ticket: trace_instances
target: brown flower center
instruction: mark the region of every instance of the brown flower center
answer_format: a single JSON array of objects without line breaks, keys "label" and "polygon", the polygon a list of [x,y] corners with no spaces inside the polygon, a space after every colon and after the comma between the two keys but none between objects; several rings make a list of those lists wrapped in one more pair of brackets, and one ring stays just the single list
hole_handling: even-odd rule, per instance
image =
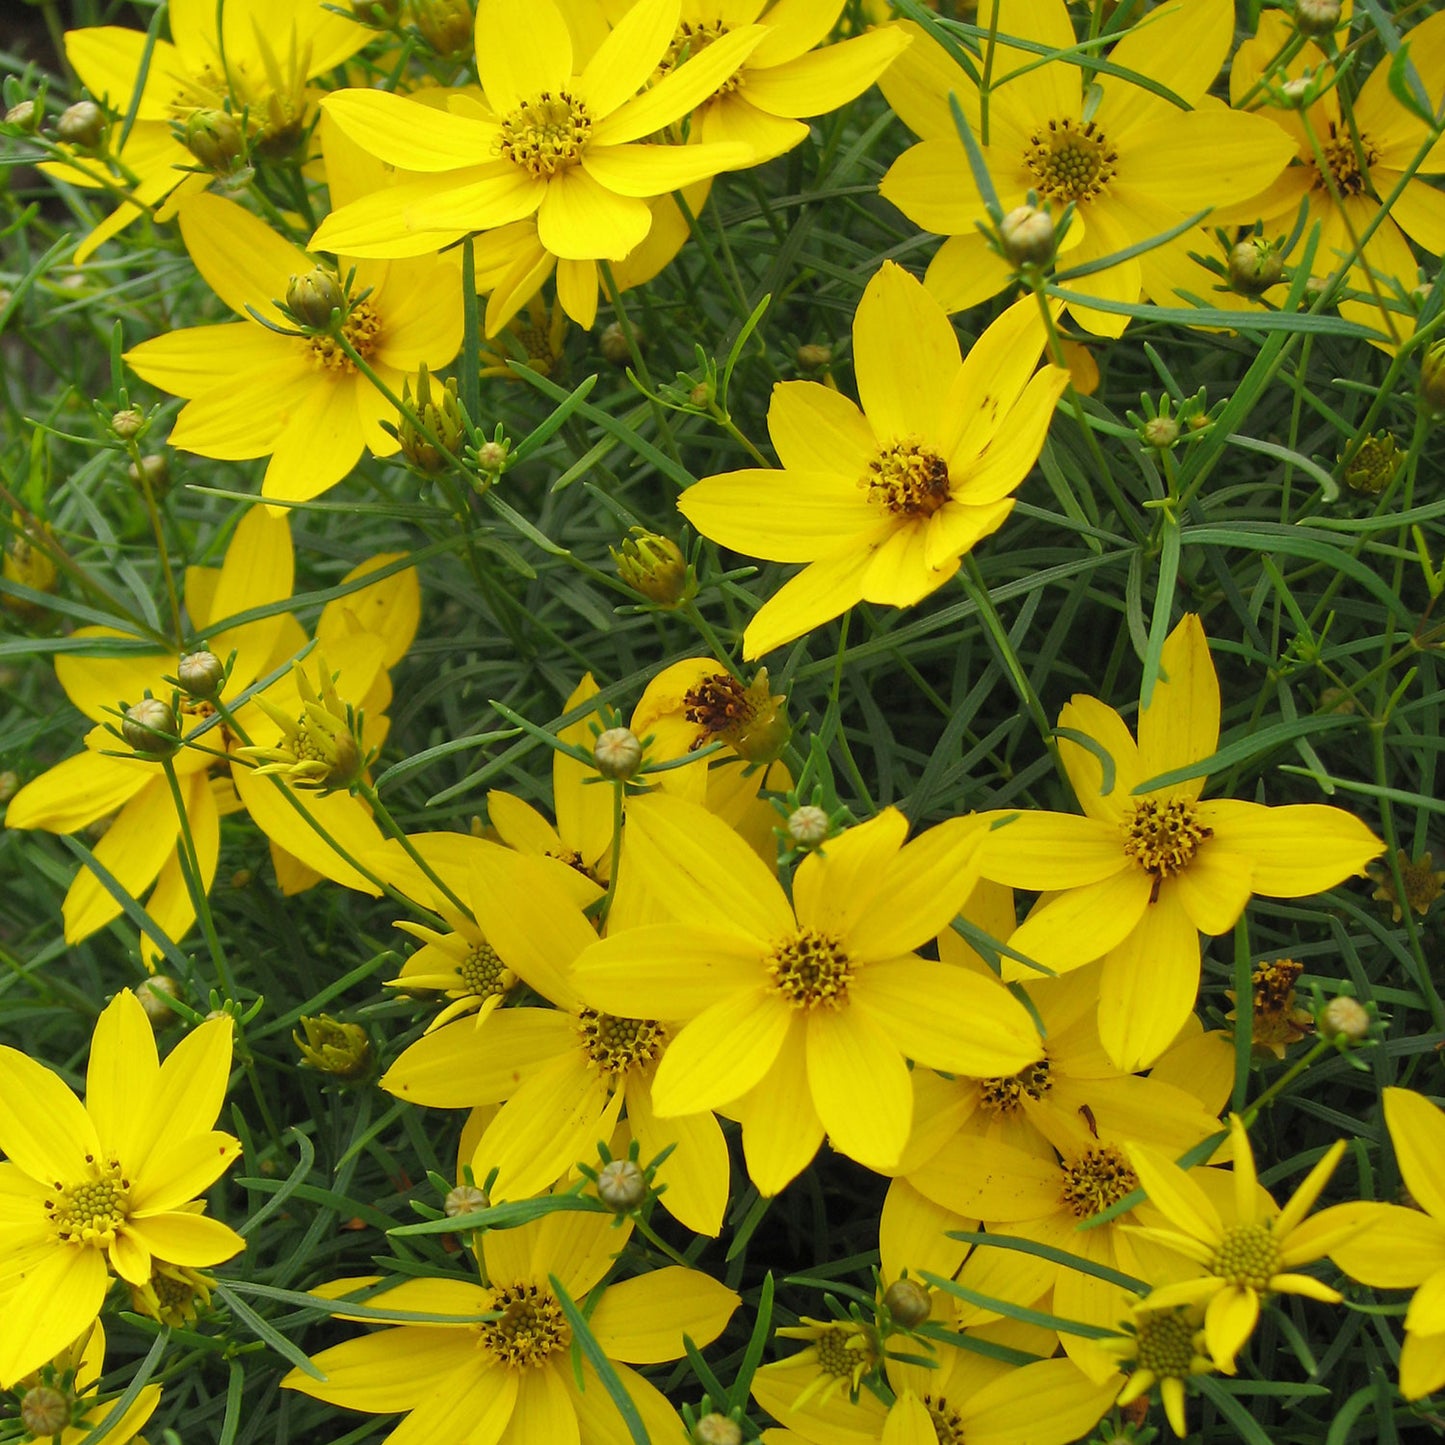
[{"label": "brown flower center", "polygon": [[1062,1193],[1063,1203],[1081,1219],[1091,1218],[1125,1197],[1139,1187],[1139,1180],[1121,1151],[1112,1145],[1090,1145],[1072,1163],[1063,1166],[1064,1182]]},{"label": "brown flower center", "polygon": [[946,1397],[940,1396],[936,1398],[930,1394],[925,1394],[922,1401],[933,1425],[937,1439],[937,1445],[965,1445],[963,1416],[957,1408],[949,1405]]},{"label": "brown flower center", "polygon": [[1025,163],[1033,178],[1032,187],[1042,199],[1065,203],[1091,200],[1105,191],[1114,175],[1117,154],[1094,122],[1077,123],[1067,118],[1052,121],[1032,136],[1025,153]]},{"label": "brown flower center", "polygon": [[[369,300],[362,300],[353,304],[341,328],[343,336],[361,358],[369,361],[380,343],[382,328],[381,318]],[[305,339],[314,363],[318,369],[355,375],[357,365],[334,337],[318,333]]]},{"label": "brown flower center", "polygon": [[980,1102],[984,1108],[997,1115],[1010,1115],[1019,1110],[1025,1098],[1038,1102],[1052,1089],[1051,1067],[1047,1058],[1042,1058],[1014,1075],[980,1080]]},{"label": "brown flower center", "polygon": [[560,171],[576,166],[587,148],[593,124],[584,101],[564,90],[556,93],[544,92],[511,112],[502,120],[498,148],[502,156],[525,169],[535,178],[546,179]]},{"label": "brown flower center", "polygon": [[746,690],[738,679],[726,673],[718,673],[703,678],[683,695],[683,710],[685,719],[698,725],[699,734],[690,747],[696,750],[712,741],[716,736],[736,731],[752,719],[755,710]]},{"label": "brown flower center", "polygon": [[588,1059],[604,1073],[617,1075],[652,1062],[661,1052],[666,1042],[666,1035],[662,1025],[656,1021],[613,1016],[590,1009],[583,1009],[578,1016],[578,1031]]},{"label": "brown flower center", "polygon": [[1201,843],[1212,836],[1212,829],[1200,822],[1195,805],[1185,799],[1175,798],[1163,801],[1146,797],[1136,803],[1124,818],[1124,851],[1144,870],[1161,879],[1180,872],[1192,861]]},{"label": "brown flower center", "polygon": [[816,929],[803,928],[793,937],[775,942],[764,958],[765,967],[775,990],[794,1008],[805,1009],[823,1008],[838,1009],[847,1003],[849,983],[853,965],[838,940]]},{"label": "brown flower center", "polygon": [[923,446],[918,438],[910,437],[881,447],[858,483],[867,493],[870,500],[879,502],[892,514],[913,518],[930,516],[941,508],[950,497],[950,481],[947,463],[935,452]]},{"label": "brown flower center", "polygon": [[1328,135],[1320,140],[1320,151],[1330,172],[1327,177],[1316,159],[1313,189],[1326,192],[1332,191],[1342,197],[1353,197],[1364,193],[1368,186],[1368,169],[1378,158],[1378,150],[1363,133],[1359,134],[1359,148],[1348,128],[1332,120],[1328,127]]},{"label": "brown flower center", "polygon": [[[682,20],[672,41],[657,68],[655,79],[663,77],[728,33],[728,26],[719,20],[694,22]],[[713,91],[713,96],[729,94],[742,87],[744,79],[742,71],[737,71]]]},{"label": "brown flower center", "polygon": [[549,1358],[570,1346],[571,1334],[560,1305],[550,1292],[529,1284],[517,1284],[493,1289],[489,1309],[501,1311],[499,1318],[477,1325],[481,1345],[505,1365],[513,1369],[535,1368],[546,1364]]}]

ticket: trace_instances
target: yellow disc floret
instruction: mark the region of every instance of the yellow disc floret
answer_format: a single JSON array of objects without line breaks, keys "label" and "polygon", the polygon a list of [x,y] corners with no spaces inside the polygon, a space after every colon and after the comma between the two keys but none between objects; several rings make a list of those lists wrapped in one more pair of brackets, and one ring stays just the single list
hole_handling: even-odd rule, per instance
[{"label": "yellow disc floret", "polygon": [[836,1009],[846,1004],[853,965],[837,939],[816,929],[803,928],[793,937],[776,942],[765,958],[765,966],[774,988],[793,1007],[803,1009],[825,1008]]},{"label": "yellow disc floret", "polygon": [[527,170],[533,177],[544,179],[578,164],[588,145],[593,124],[585,103],[564,90],[556,93],[544,92],[510,112],[502,121],[498,147],[502,156]]},{"label": "yellow disc floret", "polygon": [[1120,1150],[1111,1145],[1091,1145],[1072,1162],[1064,1166],[1063,1202],[1081,1219],[1091,1218],[1139,1188],[1139,1179]]},{"label": "yellow disc floret", "polygon": [[645,1065],[655,1060],[665,1046],[666,1036],[662,1025],[656,1021],[613,1016],[590,1009],[583,1009],[578,1016],[578,1030],[590,1062],[604,1073],[616,1075]]},{"label": "yellow disc floret", "polygon": [[87,1156],[88,1177],[68,1185],[56,1180],[55,1195],[45,1200],[45,1208],[56,1237],[66,1243],[92,1244],[98,1247],[108,1247],[114,1243],[117,1231],[128,1219],[130,1183],[124,1176],[119,1161],[112,1159],[100,1165],[92,1156]]},{"label": "yellow disc floret", "polygon": [[941,508],[950,497],[950,481],[947,463],[940,455],[924,446],[917,438],[910,437],[889,444],[879,449],[859,483],[866,491],[870,500],[877,501],[892,514],[911,518],[930,516]]},{"label": "yellow disc floret", "polygon": [[1025,163],[1033,179],[1032,187],[1042,199],[1064,203],[1087,201],[1104,192],[1115,173],[1117,154],[1099,128],[1091,121],[1080,124],[1066,118],[1051,121],[1032,136],[1025,153]]},{"label": "yellow disc floret", "polygon": [[1145,797],[1124,816],[1125,851],[1143,870],[1161,878],[1180,872],[1192,861],[1201,843],[1212,836],[1212,830],[1200,821],[1194,803],[1177,797],[1164,801]]},{"label": "yellow disc floret", "polygon": [[1261,1292],[1268,1291],[1270,1279],[1279,1271],[1280,1255],[1278,1243],[1268,1224],[1238,1224],[1226,1229],[1210,1267],[1213,1274],[1232,1285],[1249,1287]]},{"label": "yellow disc floret", "polygon": [[571,1340],[571,1332],[559,1303],[551,1293],[532,1284],[518,1283],[493,1289],[490,1309],[500,1311],[499,1318],[477,1325],[481,1346],[502,1363],[513,1369],[535,1368],[546,1364],[552,1356],[567,1349]]}]

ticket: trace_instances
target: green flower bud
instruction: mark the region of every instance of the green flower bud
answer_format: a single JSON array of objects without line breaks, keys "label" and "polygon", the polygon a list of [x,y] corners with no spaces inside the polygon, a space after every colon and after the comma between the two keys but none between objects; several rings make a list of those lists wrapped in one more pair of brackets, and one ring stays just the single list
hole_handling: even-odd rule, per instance
[{"label": "green flower bud", "polygon": [[796,348],[795,361],[801,371],[820,371],[830,366],[833,359],[832,347],[824,344],[806,343]]},{"label": "green flower bud", "polygon": [[486,1191],[474,1185],[459,1184],[448,1192],[443,1203],[444,1212],[448,1218],[456,1218],[488,1209],[491,1205],[490,1198]]},{"label": "green flower bud", "polygon": [[27,132],[33,132],[37,129],[40,116],[39,110],[34,101],[24,100],[9,108],[4,115],[5,122]]},{"label": "green flower bud", "polygon": [[293,1030],[293,1039],[301,1054],[304,1064],[342,1080],[357,1080],[370,1071],[373,1054],[371,1040],[365,1028],[358,1023],[344,1023],[325,1014],[314,1016],[302,1016],[300,1021],[305,1037]]},{"label": "green flower bud", "polygon": [[440,55],[448,56],[469,54],[472,48],[475,20],[467,0],[413,0],[413,13],[416,26],[429,45]]},{"label": "green flower bud", "polygon": [[615,727],[602,732],[595,741],[593,752],[598,771],[605,777],[612,779],[625,779],[634,775],[640,765],[643,754],[642,743],[632,731],[625,727]]},{"label": "green flower bud", "polygon": [[[601,333],[599,345],[603,358],[612,365],[623,366],[631,361],[631,349],[620,323],[613,321]],[[640,349],[642,342],[642,337],[634,329],[634,338]]]},{"label": "green flower bud", "polygon": [[20,1403],[20,1420],[25,1429],[37,1440],[49,1439],[62,1433],[72,1422],[73,1398],[47,1385],[38,1385],[24,1391]]},{"label": "green flower bud", "polygon": [[1368,1035],[1374,1021],[1367,1009],[1355,998],[1347,995],[1339,995],[1329,1001],[1320,1012],[1317,1022],[1318,1033],[1325,1039],[1355,1043],[1362,1042]]},{"label": "green flower bud", "polygon": [[999,232],[1005,256],[1014,266],[1047,264],[1054,257],[1056,246],[1056,233],[1052,218],[1046,210],[1029,205],[1022,205],[1008,212],[1000,222]]},{"label": "green flower bud", "polygon": [[448,465],[446,455],[424,435],[429,431],[453,456],[458,454],[466,434],[465,422],[458,399],[456,379],[451,379],[437,391],[424,363],[418,373],[416,394],[412,396],[409,382],[404,385],[403,398],[416,418],[419,426],[404,412],[398,432],[402,454],[419,470],[432,476],[443,472]]},{"label": "green flower bud", "polygon": [[346,301],[341,286],[333,273],[325,267],[317,267],[308,273],[291,277],[285,300],[287,308],[302,326],[321,331],[329,330],[334,312],[345,313]]},{"label": "green flower bud", "polygon": [[1295,0],[1295,20],[1297,28],[1302,34],[1314,37],[1332,34],[1341,22],[1342,8],[1341,0]]},{"label": "green flower bud", "polygon": [[245,155],[245,141],[243,133],[235,118],[227,112],[219,109],[201,108],[192,112],[186,121],[182,133],[182,142],[202,166],[220,175],[232,174]]},{"label": "green flower bud", "polygon": [[200,650],[180,657],[177,673],[177,679],[184,690],[193,697],[212,698],[217,695],[225,679],[225,666],[215,654],[207,650]]},{"label": "green flower bud", "polygon": [[831,821],[828,814],[823,808],[813,805],[801,805],[789,815],[786,825],[788,834],[794,843],[802,847],[814,847],[826,840],[831,829]]},{"label": "green flower bud", "polygon": [[648,1188],[645,1175],[637,1163],[630,1159],[617,1159],[608,1163],[598,1172],[597,1191],[602,1202],[617,1214],[626,1214],[638,1209],[647,1197]]},{"label": "green flower bud", "polygon": [[153,1028],[158,1030],[175,1021],[177,1015],[171,1004],[179,995],[179,986],[174,978],[163,974],[155,974],[141,981],[133,990]]},{"label": "green flower bud", "polygon": [[1146,421],[1140,429],[1141,438],[1147,446],[1161,451],[1168,450],[1177,442],[1181,434],[1179,422],[1172,416],[1161,415]]},{"label": "green flower bud", "polygon": [[0,805],[7,803],[12,799],[19,790],[21,784],[19,776],[14,770],[8,769],[0,773]]},{"label": "green flower bud", "polygon": [[1248,297],[1258,297],[1282,279],[1284,268],[1283,256],[1272,244],[1254,236],[1239,242],[1232,248],[1228,260],[1228,274],[1231,287],[1237,292]]},{"label": "green flower bud", "polygon": [[169,704],[159,698],[146,698],[125,709],[122,719],[121,732],[124,739],[136,752],[159,759],[173,755],[180,744],[177,719],[174,711]]},{"label": "green flower bud", "polygon": [[720,1413],[712,1412],[698,1419],[694,1428],[693,1435],[695,1445],[742,1445],[743,1437],[741,1428],[736,1421]]},{"label": "green flower bud", "polygon": [[621,580],[657,606],[670,609],[689,601],[696,595],[696,580],[680,548],[671,539],[634,526],[620,548],[609,549]]},{"label": "green flower bud", "polygon": [[125,441],[133,440],[141,431],[145,424],[145,416],[134,407],[115,411],[110,420],[110,428],[116,437]]},{"label": "green flower bud", "polygon": [[139,467],[134,463],[129,465],[127,473],[132,483],[144,490],[148,488],[154,497],[158,499],[164,496],[169,490],[170,480],[168,459],[163,453],[143,455]]},{"label": "green flower bud", "polygon": [[932,1313],[932,1299],[927,1289],[916,1281],[909,1279],[899,1279],[889,1286],[884,1295],[883,1304],[891,1318],[905,1329],[912,1329],[926,1321]]},{"label": "green flower bud", "polygon": [[56,129],[57,138],[64,143],[87,149],[95,147],[101,140],[105,132],[106,124],[105,114],[98,105],[90,101],[81,101],[68,107],[58,118]]}]

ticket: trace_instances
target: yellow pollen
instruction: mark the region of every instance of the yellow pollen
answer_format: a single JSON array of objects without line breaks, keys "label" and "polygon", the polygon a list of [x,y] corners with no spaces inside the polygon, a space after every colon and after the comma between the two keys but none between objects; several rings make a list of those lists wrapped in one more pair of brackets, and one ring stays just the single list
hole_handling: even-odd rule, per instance
[{"label": "yellow pollen", "polygon": [[119,1162],[113,1159],[104,1164],[97,1164],[93,1156],[87,1156],[90,1177],[69,1185],[56,1181],[55,1195],[44,1202],[53,1232],[61,1242],[91,1244],[100,1247],[109,1247],[114,1243],[117,1229],[128,1219],[129,1180],[124,1177]]},{"label": "yellow pollen", "polygon": [[1025,153],[1025,163],[1033,178],[1033,188],[1042,199],[1064,203],[1088,201],[1105,192],[1115,173],[1117,154],[1094,122],[1077,123],[1068,118],[1052,121],[1032,136]]},{"label": "yellow pollen", "polygon": [[665,1046],[666,1036],[662,1025],[658,1021],[614,1016],[583,1008],[578,1017],[578,1032],[590,1062],[606,1074],[621,1074],[630,1069],[643,1066],[655,1060]]},{"label": "yellow pollen", "polygon": [[815,1343],[818,1367],[821,1373],[837,1379],[850,1379],[866,1360],[862,1337],[844,1328],[834,1326],[820,1334]]},{"label": "yellow pollen", "polygon": [[965,1445],[963,1417],[959,1410],[949,1405],[946,1397],[940,1396],[935,1399],[931,1394],[924,1394],[923,1400],[936,1434],[938,1445]]},{"label": "yellow pollen", "polygon": [[997,1115],[1008,1115],[1017,1111],[1026,1097],[1038,1102],[1052,1089],[1051,1069],[1047,1058],[1043,1058],[1014,1075],[980,1080],[980,1101],[983,1107]]},{"label": "yellow pollen", "polygon": [[469,994],[484,996],[505,993],[507,968],[489,944],[482,942],[470,946],[458,969],[463,986]]},{"label": "yellow pollen", "polygon": [[1194,803],[1178,798],[1162,801],[1146,797],[1136,803],[1126,815],[1122,825],[1125,834],[1124,851],[1145,871],[1163,878],[1182,871],[1193,859],[1201,843],[1212,836],[1212,829],[1200,823]]},{"label": "yellow pollen", "polygon": [[1364,193],[1367,189],[1368,169],[1378,158],[1378,152],[1365,135],[1360,133],[1358,150],[1349,129],[1331,120],[1328,129],[1328,136],[1321,139],[1320,149],[1329,169],[1328,180],[1316,161],[1313,188],[1325,192],[1334,191],[1341,197],[1353,197]]},{"label": "yellow pollen", "polygon": [[1268,1291],[1270,1280],[1279,1270],[1279,1247],[1268,1224],[1233,1225],[1227,1229],[1211,1263],[1211,1273],[1230,1284],[1250,1287],[1260,1292]]},{"label": "yellow pollen", "polygon": [[[381,319],[370,301],[363,300],[353,304],[342,326],[342,333],[352,347],[363,360],[369,360],[379,345],[382,331]],[[313,361],[318,369],[355,375],[357,369],[356,364],[332,336],[316,335],[305,339]]]},{"label": "yellow pollen", "polygon": [[892,514],[913,518],[930,516],[941,508],[950,498],[950,481],[947,464],[938,454],[923,446],[917,437],[909,437],[882,447],[870,462],[859,484],[867,492],[869,499],[880,503]]},{"label": "yellow pollen", "polygon": [[518,1284],[493,1289],[489,1309],[500,1311],[500,1317],[476,1326],[482,1347],[511,1369],[535,1368],[544,1365],[552,1355],[569,1348],[571,1332],[559,1303],[549,1292],[530,1284]]},{"label": "yellow pollen", "polygon": [[518,107],[502,120],[498,149],[502,156],[527,170],[533,177],[544,179],[578,164],[588,145],[593,124],[584,102],[565,91],[545,92]]},{"label": "yellow pollen", "polygon": [[1184,1312],[1162,1311],[1147,1315],[1140,1320],[1137,1331],[1137,1366],[1161,1378],[1189,1378],[1192,1363],[1197,1353],[1193,1344],[1198,1327],[1190,1323]]},{"label": "yellow pollen", "polygon": [[1120,1150],[1110,1145],[1091,1145],[1080,1154],[1073,1163],[1063,1166],[1064,1182],[1061,1201],[1081,1219],[1092,1218],[1139,1187],[1139,1180]]},{"label": "yellow pollen", "polygon": [[836,939],[815,929],[805,928],[792,937],[775,942],[763,960],[774,989],[794,1008],[806,1009],[823,1008],[836,1009],[846,1005],[853,965]]}]

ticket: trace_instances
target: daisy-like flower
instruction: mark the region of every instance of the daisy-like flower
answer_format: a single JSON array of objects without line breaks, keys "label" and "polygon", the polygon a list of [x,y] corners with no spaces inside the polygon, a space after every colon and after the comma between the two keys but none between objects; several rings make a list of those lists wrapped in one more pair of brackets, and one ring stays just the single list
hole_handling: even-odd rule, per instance
[{"label": "daisy-like flower", "polygon": [[[177,190],[172,202],[205,189],[211,177],[187,174],[197,159],[172,133],[198,110],[230,111],[239,125],[244,114],[250,149],[263,155],[293,152],[314,118],[319,91],[306,82],[338,66],[366,44],[374,33],[320,0],[299,0],[279,6],[276,0],[230,0],[221,8],[207,0],[173,0],[168,9],[172,40],[157,39],[150,48],[144,31],[118,26],[92,27],[66,32],[66,58],[89,92],[115,114],[125,115],[144,71],[145,82],[126,144],[113,158],[116,175],[108,187],[122,198],[116,210],[79,243],[74,260],[82,263],[98,246]],[[102,183],[98,164],[87,157],[83,164],[47,164],[41,168],[68,184],[97,189]],[[166,219],[171,209],[162,205],[160,219]]]},{"label": "daisy-like flower", "polygon": [[672,1147],[658,1174],[664,1206],[692,1230],[714,1236],[721,1228],[730,1179],[726,1146],[716,1118],[701,1108],[684,1117],[659,1118],[651,1097],[658,1067],[674,1031],[665,1014],[659,1019],[644,993],[625,1015],[589,1008],[571,978],[574,961],[598,941],[595,929],[552,867],[493,845],[488,860],[475,867],[465,896],[495,957],[552,1007],[497,1008],[479,1025],[465,1019],[434,1030],[404,1051],[381,1081],[385,1089],[411,1102],[436,1107],[501,1106],[477,1139],[470,1161],[478,1181],[496,1169],[493,1198],[526,1198],[550,1187],[580,1160],[592,1160],[598,1142],[610,1140],[623,1112],[646,1161]]},{"label": "daisy-like flower", "polygon": [[[1337,807],[1309,804],[1269,807],[1249,801],[1201,799],[1206,777],[1144,790],[1147,780],[1210,757],[1219,746],[1220,694],[1209,646],[1198,617],[1189,613],[1166,639],[1154,694],[1139,712],[1137,745],[1117,712],[1095,698],[1077,694],[1061,711],[1059,750],[1085,817],[1047,812],[1000,815],[983,851],[981,871],[995,881],[1056,894],[1030,914],[1011,939],[1011,947],[1057,972],[1105,957],[1099,1000],[1100,1036],[1114,1064],[1131,1071],[1152,1062],[1177,1035],[1197,1000],[1200,963],[1199,934],[1218,935],[1232,927],[1253,893],[1289,899],[1319,892],[1360,871],[1384,846],[1359,819]],[[1023,976],[1025,965],[1004,959],[1004,978]],[[1092,746],[1075,743],[1069,734],[1083,734]]]},{"label": "daisy-like flower", "polygon": [[653,219],[646,200],[754,160],[750,147],[733,143],[666,146],[644,140],[684,116],[728,79],[767,33],[759,26],[742,27],[720,38],[644,91],[679,28],[680,0],[639,0],[577,71],[569,25],[554,0],[480,0],[476,22],[476,52],[484,103],[459,95],[447,113],[391,93],[344,90],[325,100],[325,113],[365,150],[402,171],[424,174],[335,210],[311,240],[314,248],[367,257],[416,256],[439,250],[465,236],[536,216],[540,246],[557,260],[558,300],[573,320],[590,328],[597,305],[597,261],[621,259],[645,239]]},{"label": "daisy-like flower", "polygon": [[1391,1204],[1363,1204],[1355,1206],[1367,1226],[1359,1233],[1329,1250],[1332,1260],[1349,1276],[1375,1288],[1416,1290],[1405,1317],[1405,1341],[1400,1355],[1399,1386],[1405,1399],[1416,1400],[1445,1387],[1445,1118],[1440,1109],[1414,1090],[1390,1086],[1382,1092],[1384,1113],[1403,1181],[1418,1209]]},{"label": "daisy-like flower", "polygon": [[1201,1274],[1153,1290],[1140,1305],[1154,1311],[1177,1305],[1204,1306],[1207,1349],[1218,1369],[1233,1374],[1236,1355],[1256,1327],[1261,1301],[1276,1293],[1292,1293],[1329,1303],[1339,1303],[1339,1292],[1297,1269],[1327,1256],[1364,1226],[1357,1205],[1335,1206],[1306,1218],[1344,1153],[1345,1141],[1339,1140],[1320,1158],[1284,1208],[1263,1209],[1250,1141],[1240,1116],[1231,1115],[1229,1128],[1233,1157],[1233,1208],[1223,1214],[1194,1178],[1157,1149],[1132,1144],[1128,1156],[1149,1201],[1174,1228],[1135,1226],[1137,1232],[1193,1262]]},{"label": "daisy-like flower", "polygon": [[[367,450],[380,457],[394,454],[400,444],[380,423],[398,421],[397,409],[329,334],[278,334],[271,326],[296,331],[275,303],[296,293],[292,282],[319,274],[312,259],[235,203],[205,193],[183,206],[179,223],[190,255],[209,285],[242,319],[233,323],[185,328],[142,343],[126,353],[126,361],[141,378],[187,399],[170,436],[172,446],[226,461],[269,456],[261,495],[281,501],[308,501],[345,478]],[[423,363],[434,369],[451,361],[461,341],[459,271],[453,259],[430,258],[386,263],[358,261],[351,296],[343,298],[342,280],[349,264],[345,257],[340,277],[321,270],[315,287],[328,290],[345,312],[340,332],[395,396]],[[314,325],[327,325],[319,308]]]},{"label": "daisy-like flower", "polygon": [[[629,1438],[614,1404],[590,1362],[573,1349],[574,1336],[552,1282],[553,1276],[579,1306],[596,1290],[586,1309],[588,1328],[625,1388],[653,1441],[682,1439],[682,1423],[661,1393],[628,1365],[661,1363],[682,1358],[685,1335],[701,1347],[717,1337],[740,1302],[737,1295],[703,1272],[671,1266],[598,1288],[628,1236],[630,1224],[592,1213],[564,1212],[516,1228],[483,1233],[479,1249],[485,1284],[450,1278],[412,1278],[366,1300],[367,1307],[456,1317],[456,1323],[398,1324],[327,1349],[312,1359],[323,1379],[293,1369],[282,1385],[335,1405],[375,1413],[407,1413],[389,1440],[507,1441],[511,1445],[606,1445]],[[336,1281],[318,1293],[331,1300],[378,1282],[365,1278]]]},{"label": "daisy-like flower", "polygon": [[629,800],[623,869],[638,875],[664,922],[628,928],[596,943],[578,958],[573,975],[576,989],[592,1007],[623,1015],[643,1009],[686,1024],[670,1043],[653,1082],[652,1107],[664,1119],[720,1108],[741,1119],[749,1174],[762,1193],[775,1194],[809,1163],[826,1132],[837,1149],[876,1169],[895,1166],[907,1140],[914,1103],[906,1057],[935,1068],[978,1076],[1017,1070],[1038,1055],[1038,1034],[1025,1009],[999,985],[913,953],[955,914],[974,877],[978,829],[972,817],[944,822],[904,847],[908,822],[893,808],[848,831],[805,859],[795,875],[792,902],[759,856],[710,812],[660,792]]},{"label": "daisy-like flower", "polygon": [[1121,1408],[1149,1394],[1157,1385],[1165,1413],[1175,1434],[1182,1439],[1189,1435],[1186,1412],[1186,1384],[1191,1378],[1213,1372],[1214,1364],[1207,1354],[1203,1311],[1196,1306],[1159,1309],[1136,1308],[1118,1338],[1098,1341],[1098,1348],[1122,1363],[1132,1363],[1132,1369],[1115,1402]]},{"label": "daisy-like flower", "polygon": [[424,946],[407,959],[397,979],[387,980],[387,986],[405,990],[441,990],[448,1002],[427,1027],[429,1033],[469,1013],[478,1027],[516,982],[516,976],[507,968],[472,919],[458,912],[444,901],[437,902],[451,928],[445,935],[408,920],[398,920],[395,926],[421,940]]},{"label": "daisy-like flower", "polygon": [[[950,312],[968,308],[1003,289],[1015,273],[976,229],[988,216],[948,105],[955,94],[977,139],[1004,212],[1023,204],[1032,190],[1056,215],[1074,205],[1067,264],[1076,267],[1149,241],[1207,208],[1241,200],[1266,188],[1287,165],[1292,147],[1276,128],[1256,117],[1231,112],[1205,98],[1233,42],[1233,0],[1177,0],[1150,13],[1107,52],[1112,64],[1159,82],[1185,103],[1185,109],[1116,75],[1091,73],[1069,59],[1040,59],[1038,53],[989,39],[982,65],[990,76],[986,123],[978,85],[921,32],[880,82],[889,102],[922,141],[893,163],[880,191],[918,225],[948,237],[928,269],[928,286]],[[1038,43],[1048,51],[1073,51],[1078,43],[1064,0],[983,0],[976,22],[982,31]],[[1151,272],[1148,251],[1068,282],[1069,289],[1093,298],[1135,304],[1143,292],[1168,298]],[[1074,318],[1098,334],[1120,335],[1128,317],[1074,303]]]},{"label": "daisy-like flower", "polygon": [[193,1200],[239,1156],[239,1140],[212,1128],[227,1091],[233,1026],[228,1017],[201,1024],[160,1064],[150,1023],[134,994],[123,990],[101,1013],[92,1038],[84,1106],[55,1072],[17,1050],[0,1045],[0,1149],[9,1161],[0,1166],[0,1306],[6,1325],[0,1333],[0,1386],[9,1387],[59,1354],[91,1326],[99,1314],[113,1272],[134,1286],[151,1280],[153,1258],[188,1267],[206,1267],[228,1259],[245,1246],[242,1238],[227,1226],[198,1212]]},{"label": "daisy-like flower", "polygon": [[939,304],[903,268],[887,261],[867,285],[853,322],[853,351],[862,411],[833,389],[814,382],[782,382],[773,389],[768,428],[784,470],[751,469],[706,478],[683,492],[678,508],[702,534],[736,551],[774,561],[811,564],[763,605],[744,632],[744,655],[753,659],[820,626],[862,600],[909,607],[941,586],[957,571],[962,555],[1000,526],[1014,506],[1012,495],[1036,460],[1069,373],[1051,365],[1034,372],[1044,341],[1043,323],[1032,299],[1019,303],[990,327],[961,362],[957,336]]}]

